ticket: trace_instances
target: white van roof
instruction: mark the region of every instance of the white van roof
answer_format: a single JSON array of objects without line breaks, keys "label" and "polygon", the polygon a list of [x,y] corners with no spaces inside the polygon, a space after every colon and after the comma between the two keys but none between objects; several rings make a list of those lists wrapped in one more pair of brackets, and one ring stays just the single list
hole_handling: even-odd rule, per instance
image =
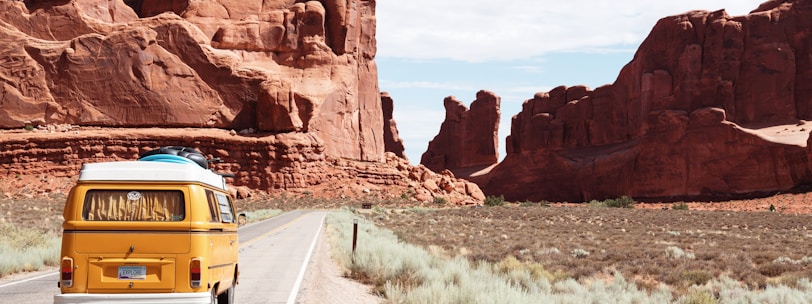
[{"label": "white van roof", "polygon": [[120,162],[109,162],[91,163],[83,164],[79,178],[80,181],[135,181],[180,182],[197,182],[209,185],[223,190],[227,190],[224,178],[220,175],[191,163],[176,163],[152,161],[122,161]]}]

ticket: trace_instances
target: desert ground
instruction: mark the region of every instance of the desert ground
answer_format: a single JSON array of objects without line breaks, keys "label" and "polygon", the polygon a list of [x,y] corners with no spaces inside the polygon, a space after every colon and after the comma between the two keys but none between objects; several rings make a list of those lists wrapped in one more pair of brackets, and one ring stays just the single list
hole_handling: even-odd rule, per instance
[{"label": "desert ground", "polygon": [[695,284],[702,285],[710,279],[723,275],[745,283],[751,288],[763,288],[769,283],[791,284],[803,277],[812,277],[809,254],[812,250],[812,226],[809,215],[762,211],[750,212],[723,210],[681,210],[648,208],[630,209],[583,206],[555,206],[547,207],[525,204],[521,206],[437,210],[425,212],[383,212],[373,217],[377,225],[393,230],[401,239],[446,256],[464,256],[473,261],[483,260],[498,264],[519,261],[536,268],[551,280],[574,278],[581,280],[611,279],[617,271],[638,285],[653,289],[662,283],[672,287],[678,292]]},{"label": "desert ground", "polygon": [[[504,265],[520,262],[554,281],[568,277],[583,280],[610,280],[616,272],[645,288],[657,288],[663,284],[669,286],[678,294],[694,284],[701,284],[722,275],[738,280],[753,288],[760,288],[772,283],[791,285],[799,278],[812,277],[812,209],[808,203],[812,192],[770,194],[762,198],[707,202],[685,201],[682,210],[674,209],[675,202],[657,202],[637,203],[633,209],[598,207],[585,203],[509,203],[500,207],[458,207],[433,203],[416,203],[396,198],[365,197],[323,199],[309,193],[268,195],[236,202],[241,211],[264,209],[332,209],[348,206],[360,209],[361,202],[372,202],[373,208],[363,214],[380,226],[394,231],[402,240],[422,246],[434,253],[445,256],[463,256],[473,261],[482,260]],[[65,196],[62,192],[73,182],[69,179],[19,177],[16,183],[5,183],[0,201],[3,212],[0,223],[59,234],[61,229],[61,214]],[[340,270],[332,270],[331,280],[339,280]],[[363,286],[354,290],[366,293]]]}]

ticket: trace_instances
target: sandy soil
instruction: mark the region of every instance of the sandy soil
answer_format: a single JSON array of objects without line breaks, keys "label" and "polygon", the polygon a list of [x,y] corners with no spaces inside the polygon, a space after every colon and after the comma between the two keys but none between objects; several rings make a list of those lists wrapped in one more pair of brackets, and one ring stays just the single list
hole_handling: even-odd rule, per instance
[{"label": "sandy soil", "polygon": [[[812,214],[812,192],[805,192],[803,193],[781,193],[761,198],[743,199],[716,202],[698,201],[685,201],[690,210],[720,210],[733,211],[762,212],[769,211],[772,205],[776,212],[787,214]],[[671,208],[674,203],[668,202],[666,203],[637,203],[634,208],[656,209]]]},{"label": "sandy soil", "polygon": [[384,300],[370,293],[371,287],[349,279],[342,276],[341,268],[331,259],[332,253],[328,239],[323,232],[320,235],[307,269],[296,303],[302,303],[306,304],[310,303],[357,304],[369,304],[380,303]]},{"label": "sandy soil", "polygon": [[810,132],[810,128],[812,125],[807,125],[808,121],[800,121],[794,124],[775,125],[763,126],[757,126],[739,125],[738,128],[743,131],[760,137],[761,138],[772,142],[791,145],[796,145],[802,147],[806,147]]}]

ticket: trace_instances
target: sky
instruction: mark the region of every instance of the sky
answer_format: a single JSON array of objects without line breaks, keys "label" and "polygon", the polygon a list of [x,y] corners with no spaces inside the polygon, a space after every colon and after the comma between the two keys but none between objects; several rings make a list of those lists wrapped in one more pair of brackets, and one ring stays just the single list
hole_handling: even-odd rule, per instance
[{"label": "sky", "polygon": [[443,101],[446,96],[454,96],[469,108],[479,90],[489,90],[501,97],[501,116],[499,130],[499,158],[505,157],[505,137],[509,135],[511,117],[520,112],[522,103],[538,92],[547,92],[557,86],[586,85],[592,89],[614,82],[623,66],[631,60],[636,50],[659,19],[693,10],[715,11],[724,8],[730,16],[745,15],[759,6],[762,0],[685,0],[673,1],[651,0],[555,0],[378,0],[376,9],[377,23],[377,64],[381,91],[388,92],[394,101],[394,116],[410,162],[416,166],[431,140],[438,133],[445,116]]}]

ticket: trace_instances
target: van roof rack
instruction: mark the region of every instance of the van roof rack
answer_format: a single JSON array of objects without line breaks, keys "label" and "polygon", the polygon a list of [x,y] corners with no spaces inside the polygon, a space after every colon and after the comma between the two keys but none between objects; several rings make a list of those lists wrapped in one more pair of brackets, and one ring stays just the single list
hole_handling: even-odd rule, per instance
[{"label": "van roof rack", "polygon": [[[79,177],[79,181],[111,181],[134,182],[146,181],[147,182],[196,182],[212,186],[219,189],[228,190],[223,176],[201,167],[194,162],[166,161],[122,161],[120,162],[111,162],[89,163],[83,165]],[[172,160],[170,157],[165,160]]]}]

